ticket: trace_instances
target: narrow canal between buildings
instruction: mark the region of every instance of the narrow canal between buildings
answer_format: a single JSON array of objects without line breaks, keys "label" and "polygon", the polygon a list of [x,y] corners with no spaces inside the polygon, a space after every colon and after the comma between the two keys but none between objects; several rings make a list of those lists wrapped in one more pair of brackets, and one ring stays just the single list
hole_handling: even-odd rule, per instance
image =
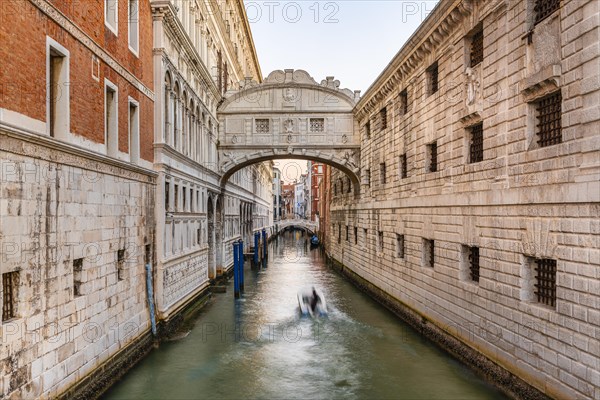
[{"label": "narrow canal between buildings", "polygon": [[[163,343],[131,371],[105,395],[106,399],[313,399],[321,398],[392,399],[500,399],[505,397],[465,367],[423,338],[391,313],[326,266],[323,254],[308,247],[308,238],[297,232],[287,232],[271,244],[268,266],[258,271],[251,271],[246,262],[245,291],[242,299],[234,301],[232,282],[225,294],[216,294],[197,320],[189,335],[179,340]],[[298,310],[297,291],[306,285],[319,287],[326,298],[329,315],[325,318],[300,317]]]}]

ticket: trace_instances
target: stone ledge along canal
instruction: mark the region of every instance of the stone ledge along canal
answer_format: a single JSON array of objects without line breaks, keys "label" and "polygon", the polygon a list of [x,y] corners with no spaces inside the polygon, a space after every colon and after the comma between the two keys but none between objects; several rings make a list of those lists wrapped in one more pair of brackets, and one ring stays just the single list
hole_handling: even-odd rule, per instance
[{"label": "stone ledge along canal", "polygon": [[[130,371],[104,395],[104,399],[392,399],[504,399],[504,395],[401,321],[393,314],[325,265],[324,255],[317,249],[311,250],[308,244],[309,238],[296,231],[283,234],[271,243],[268,266],[254,272],[246,262],[245,291],[241,299],[234,300],[233,281],[229,284],[227,293],[215,295],[197,319],[188,335],[178,340],[163,343]],[[315,318],[300,316],[297,295],[299,289],[313,285],[321,290],[327,302],[328,316]]]}]

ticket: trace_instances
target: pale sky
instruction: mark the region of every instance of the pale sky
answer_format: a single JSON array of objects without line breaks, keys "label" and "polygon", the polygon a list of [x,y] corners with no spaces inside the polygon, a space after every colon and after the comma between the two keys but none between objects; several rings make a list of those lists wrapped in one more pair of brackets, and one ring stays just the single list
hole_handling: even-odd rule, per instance
[{"label": "pale sky", "polygon": [[318,82],[332,75],[341,82],[341,87],[365,92],[419,25],[437,4],[437,0],[413,1],[391,0],[387,1],[351,0],[329,1],[246,1],[245,3],[263,76],[267,76],[273,70],[291,68],[305,70]]},{"label": "pale sky", "polygon": [[[292,1],[244,1],[262,71],[264,78],[275,69],[304,69],[318,82],[332,75],[341,82],[341,87],[365,92],[421,23],[431,12],[438,0],[413,1],[389,0]],[[284,181],[289,184],[307,171],[307,162],[303,160],[277,160],[274,165],[281,170]]]}]

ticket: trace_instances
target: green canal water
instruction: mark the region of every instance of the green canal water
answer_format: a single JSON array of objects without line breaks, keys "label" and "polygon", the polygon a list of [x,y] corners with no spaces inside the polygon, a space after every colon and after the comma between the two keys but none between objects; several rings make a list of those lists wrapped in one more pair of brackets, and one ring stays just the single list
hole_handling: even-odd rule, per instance
[{"label": "green canal water", "polygon": [[[323,255],[317,250],[310,250],[306,238],[298,232],[289,232],[272,242],[268,266],[259,271],[245,270],[245,292],[241,300],[234,300],[232,283],[225,294],[216,294],[198,318],[188,335],[179,340],[163,343],[105,394],[104,399],[459,399],[501,399],[506,398],[464,366],[425,339],[384,308],[325,265]],[[296,292],[307,285],[314,285],[322,291],[327,301],[328,317],[315,319],[299,316]]]}]

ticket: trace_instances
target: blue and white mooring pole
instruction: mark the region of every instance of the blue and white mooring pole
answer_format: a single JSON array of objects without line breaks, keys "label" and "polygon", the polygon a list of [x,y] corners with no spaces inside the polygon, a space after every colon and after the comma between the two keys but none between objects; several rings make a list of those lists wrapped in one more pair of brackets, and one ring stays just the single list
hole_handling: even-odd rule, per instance
[{"label": "blue and white mooring pole", "polygon": [[244,293],[244,245],[242,240],[240,239],[238,243],[238,253],[239,259],[238,263],[239,271],[240,291]]},{"label": "blue and white mooring pole", "polygon": [[234,263],[234,297],[239,299],[240,295],[240,291],[239,272],[239,253],[240,251],[239,246],[240,248],[239,243],[235,242],[233,243]]},{"label": "blue and white mooring pole", "polygon": [[257,268],[259,264],[259,242],[260,234],[259,232],[255,232],[254,237],[254,264]]}]

